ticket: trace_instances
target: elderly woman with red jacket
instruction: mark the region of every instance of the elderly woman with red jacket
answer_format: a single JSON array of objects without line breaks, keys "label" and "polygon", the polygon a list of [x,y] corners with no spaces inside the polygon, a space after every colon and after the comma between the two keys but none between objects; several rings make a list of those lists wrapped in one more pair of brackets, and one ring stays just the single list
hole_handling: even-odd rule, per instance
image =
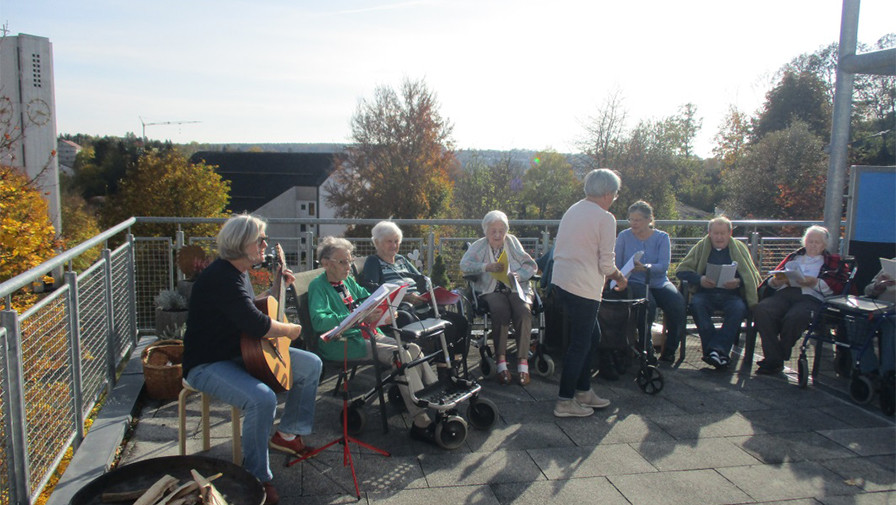
[{"label": "elderly woman with red jacket", "polygon": [[788,255],[777,267],[775,271],[798,270],[802,273],[802,281],[790,281],[786,274],[778,273],[766,279],[760,286],[759,291],[772,290],[773,294],[765,297],[754,307],[754,320],[761,339],[764,358],[758,362],[757,374],[774,374],[782,371],[784,362],[790,359],[792,348],[808,325],[813,313],[817,312],[826,296],[841,294],[848,279],[848,268],[839,255],[830,253],[825,249],[829,238],[829,230],[820,226],[810,226],[805,232],[802,239],[803,247]]}]

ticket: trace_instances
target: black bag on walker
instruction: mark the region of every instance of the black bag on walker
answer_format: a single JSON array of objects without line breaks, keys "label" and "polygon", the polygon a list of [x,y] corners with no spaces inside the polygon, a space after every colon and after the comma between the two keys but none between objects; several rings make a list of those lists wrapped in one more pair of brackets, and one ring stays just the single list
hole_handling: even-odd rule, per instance
[{"label": "black bag on walker", "polygon": [[605,290],[598,312],[598,322],[600,326],[601,338],[598,349],[605,350],[622,350],[627,349],[636,344],[638,335],[638,309],[634,307],[633,300],[628,299],[629,291],[621,292]]}]

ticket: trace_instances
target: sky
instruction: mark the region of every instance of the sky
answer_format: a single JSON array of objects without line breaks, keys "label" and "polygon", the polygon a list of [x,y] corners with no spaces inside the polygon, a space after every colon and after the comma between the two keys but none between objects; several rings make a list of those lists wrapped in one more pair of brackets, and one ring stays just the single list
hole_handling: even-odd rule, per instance
[{"label": "sky", "polygon": [[[439,101],[441,115],[451,122],[457,149],[550,149],[574,153],[587,124],[614,93],[621,97],[630,128],[641,120],[658,120],[676,114],[683,104],[694,103],[703,125],[695,144],[698,156],[710,157],[713,139],[731,105],[751,115],[760,107],[778,69],[793,58],[839,41],[841,0],[624,0],[416,0],[213,0],[98,1],[0,0],[0,19],[11,34],[24,33],[48,38],[53,45],[57,133],[124,136],[129,131],[141,136],[144,123],[191,122],[145,126],[146,137],[182,143],[350,143],[350,121],[361,100],[372,100],[377,86],[400,87],[403,79],[423,80]],[[866,0],[861,3],[858,41],[871,45],[886,33],[896,31],[896,0]]]}]

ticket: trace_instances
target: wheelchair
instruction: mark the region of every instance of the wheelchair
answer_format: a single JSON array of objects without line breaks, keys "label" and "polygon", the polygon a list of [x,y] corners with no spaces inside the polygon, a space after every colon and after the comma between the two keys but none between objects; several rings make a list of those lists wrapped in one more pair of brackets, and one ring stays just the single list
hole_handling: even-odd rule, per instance
[{"label": "wheelchair", "polygon": [[[480,370],[484,378],[489,379],[497,373],[497,367],[494,350],[488,343],[488,337],[493,330],[490,321],[488,304],[480,298],[481,293],[476,292],[473,286],[474,282],[478,279],[478,275],[468,275],[463,277],[468,283],[468,289],[465,298],[470,307],[468,314],[472,345],[478,349],[480,356]],[[534,319],[532,330],[533,336],[527,358],[531,369],[541,376],[546,377],[553,376],[555,369],[555,363],[553,359],[545,350],[545,312],[542,300],[536,289],[533,290],[532,315]],[[483,321],[479,329],[474,329],[474,320],[478,315]],[[541,277],[536,275],[529,279],[529,283],[538,283]],[[509,341],[516,335],[513,327],[507,336]]]}]

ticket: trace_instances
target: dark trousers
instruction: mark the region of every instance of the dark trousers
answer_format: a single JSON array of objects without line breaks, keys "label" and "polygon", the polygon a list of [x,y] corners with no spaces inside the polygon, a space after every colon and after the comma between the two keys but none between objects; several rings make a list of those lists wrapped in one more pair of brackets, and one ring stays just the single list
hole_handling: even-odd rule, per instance
[{"label": "dark trousers", "polygon": [[596,322],[600,301],[581,297],[565,291],[555,285],[553,289],[557,292],[569,325],[569,344],[564,358],[560,381],[559,397],[565,399],[572,399],[576,391],[587,391],[591,389],[591,372],[592,354],[600,340],[600,329]]},{"label": "dark trousers", "polygon": [[779,364],[790,359],[792,348],[807,328],[812,317],[819,309],[822,302],[813,296],[802,294],[801,289],[796,287],[788,287],[777,291],[774,295],[765,298],[754,308],[754,320],[760,337],[765,360],[773,364]]}]

